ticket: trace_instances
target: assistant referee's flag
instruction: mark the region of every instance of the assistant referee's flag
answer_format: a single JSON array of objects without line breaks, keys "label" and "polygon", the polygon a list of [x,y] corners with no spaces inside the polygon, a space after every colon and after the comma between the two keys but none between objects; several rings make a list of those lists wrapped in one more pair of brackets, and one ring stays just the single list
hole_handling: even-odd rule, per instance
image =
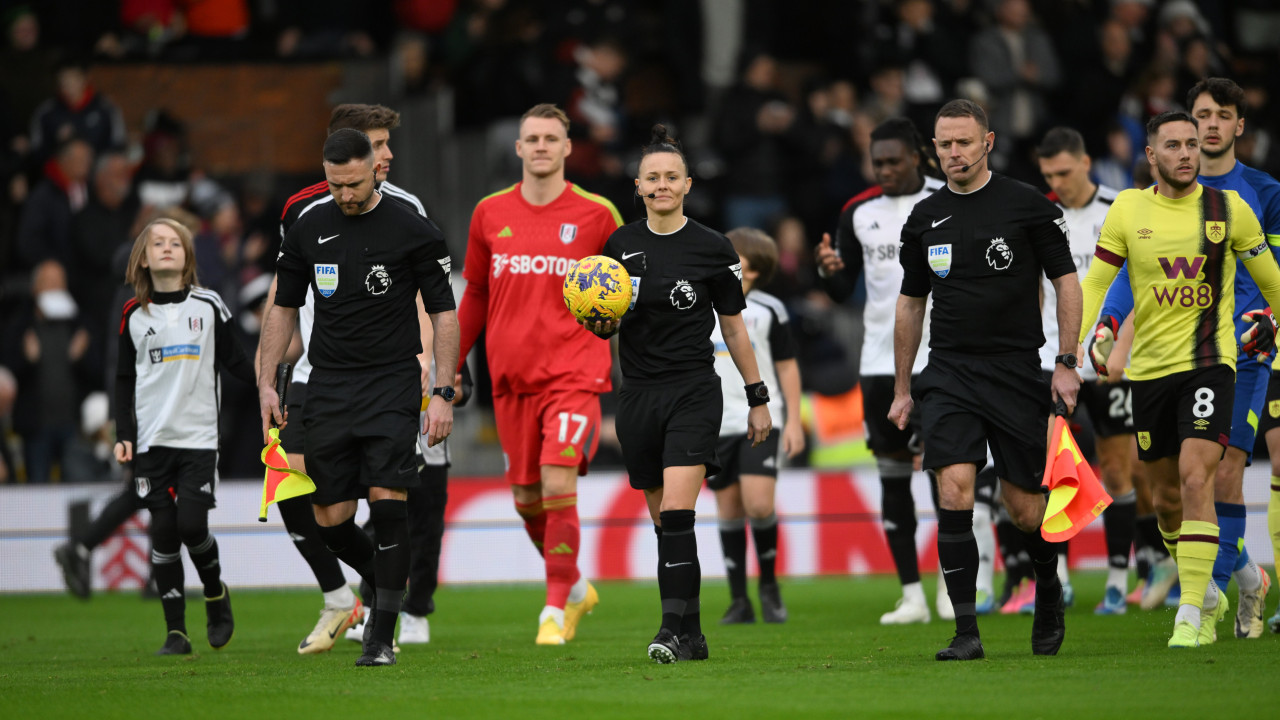
[{"label": "assistant referee's flag", "polygon": [[269,444],[262,451],[261,458],[266,469],[265,473],[259,521],[266,522],[268,506],[273,503],[314,492],[316,488],[312,480],[305,473],[290,468],[285,451],[280,445],[278,428],[269,428]]},{"label": "assistant referee's flag", "polygon": [[1102,486],[1092,468],[1082,454],[1069,428],[1067,417],[1056,413],[1042,485],[1050,491],[1041,530],[1042,538],[1052,542],[1065,541],[1075,536],[1107,508],[1113,500]]}]

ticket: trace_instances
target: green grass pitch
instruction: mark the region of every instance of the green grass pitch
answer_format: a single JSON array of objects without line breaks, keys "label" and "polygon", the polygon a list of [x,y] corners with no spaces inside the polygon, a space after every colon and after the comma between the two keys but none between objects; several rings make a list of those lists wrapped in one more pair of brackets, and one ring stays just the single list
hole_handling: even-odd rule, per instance
[{"label": "green grass pitch", "polygon": [[478,717],[571,720],[630,718],[1006,718],[1018,720],[1169,717],[1218,718],[1273,714],[1280,680],[1280,638],[1269,633],[1255,642],[1234,639],[1229,618],[1220,625],[1221,640],[1212,647],[1174,652],[1165,647],[1174,611],[1132,611],[1124,617],[1094,617],[1104,580],[1100,573],[1076,573],[1077,605],[1067,613],[1067,639],[1059,657],[1032,657],[1029,646],[1030,616],[988,616],[980,620],[988,658],[972,663],[938,663],[931,658],[951,637],[950,622],[882,629],[877,620],[899,594],[895,578],[797,579],[783,583],[791,620],[783,625],[718,626],[715,622],[728,602],[723,582],[705,583],[703,601],[711,660],[662,666],[649,662],[644,649],[657,628],[659,602],[654,584],[600,583],[601,605],[581,623],[577,639],[561,649],[533,646],[542,591],[532,586],[447,587],[438,592],[430,645],[406,647],[394,668],[354,668],[359,645],[341,640],[333,652],[301,657],[294,648],[314,623],[320,606],[318,592],[232,589],[237,626],[233,641],[220,652],[207,647],[202,606],[189,601],[188,623],[195,653],[185,657],[154,657],[164,635],[160,605],[131,593],[100,594],[88,603],[64,596],[0,596],[0,708],[12,720],[55,718],[163,718],[170,720],[265,718],[435,718]]}]

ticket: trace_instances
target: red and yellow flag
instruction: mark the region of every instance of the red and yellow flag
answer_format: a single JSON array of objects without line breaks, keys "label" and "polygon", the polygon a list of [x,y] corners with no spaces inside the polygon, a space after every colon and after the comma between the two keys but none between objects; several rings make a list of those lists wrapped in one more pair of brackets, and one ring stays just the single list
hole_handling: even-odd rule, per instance
[{"label": "red and yellow flag", "polygon": [[277,428],[270,428],[269,433],[269,442],[262,452],[261,459],[266,468],[265,473],[259,521],[266,522],[268,506],[273,503],[314,492],[316,488],[312,480],[304,473],[290,468],[285,451],[280,445]]},{"label": "red and yellow flag", "polygon": [[1056,415],[1042,485],[1050,491],[1041,530],[1042,537],[1051,542],[1065,541],[1076,535],[1109,506],[1113,500],[1102,486],[1089,463],[1085,460],[1069,428],[1067,418]]}]

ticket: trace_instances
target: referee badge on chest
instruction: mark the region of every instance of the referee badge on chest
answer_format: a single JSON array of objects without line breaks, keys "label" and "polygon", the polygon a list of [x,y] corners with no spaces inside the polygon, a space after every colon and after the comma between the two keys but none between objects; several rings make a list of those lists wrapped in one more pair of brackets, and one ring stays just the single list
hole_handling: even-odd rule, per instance
[{"label": "referee badge on chest", "polygon": [[944,278],[949,274],[952,262],[952,245],[950,243],[930,246],[927,250],[929,266],[939,277]]},{"label": "referee badge on chest", "polygon": [[316,290],[325,298],[331,297],[336,291],[339,281],[338,264],[314,264]]}]

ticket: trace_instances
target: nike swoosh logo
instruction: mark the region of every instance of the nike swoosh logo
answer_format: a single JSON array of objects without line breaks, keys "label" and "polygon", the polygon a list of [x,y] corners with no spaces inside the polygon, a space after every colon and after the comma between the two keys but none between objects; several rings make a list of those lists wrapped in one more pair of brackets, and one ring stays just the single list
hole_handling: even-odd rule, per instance
[{"label": "nike swoosh logo", "polygon": [[329,632],[329,635],[331,640],[336,638],[336,635],[341,627],[340,625],[336,627],[335,628],[335,629]]},{"label": "nike swoosh logo", "polygon": [[964,568],[954,568],[956,569],[947,570],[943,569],[943,574],[946,575],[962,570]]},{"label": "nike swoosh logo", "polygon": [[673,564],[669,562],[665,563],[665,567],[672,568],[681,566],[686,565],[691,565],[693,561],[687,561],[685,562],[677,563]]},{"label": "nike swoosh logo", "polygon": [[318,244],[322,244],[328,241],[339,237],[339,235],[336,235],[325,238],[318,238]]},{"label": "nike swoosh logo", "polygon": [[626,253],[621,254],[621,260],[625,260],[635,256],[643,254],[643,251],[640,252]]},{"label": "nike swoosh logo", "polygon": [[379,544],[378,546],[378,550],[383,551],[391,549],[398,547],[398,544],[395,544],[387,546],[383,546]]},{"label": "nike swoosh logo", "polygon": [[948,216],[948,217],[932,222],[932,226],[934,229],[954,216]]}]

